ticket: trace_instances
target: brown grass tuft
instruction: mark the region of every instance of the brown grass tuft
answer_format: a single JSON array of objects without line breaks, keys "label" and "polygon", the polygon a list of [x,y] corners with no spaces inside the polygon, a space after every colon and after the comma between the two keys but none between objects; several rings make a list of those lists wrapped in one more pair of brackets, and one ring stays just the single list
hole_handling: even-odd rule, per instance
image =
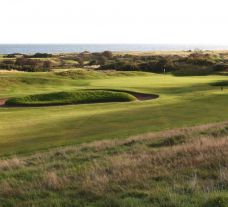
[{"label": "brown grass tuft", "polygon": [[99,171],[93,170],[92,169],[91,173],[85,174],[82,181],[81,188],[82,191],[92,193],[97,196],[101,196],[107,191],[109,184],[109,176],[104,173],[99,173]]},{"label": "brown grass tuft", "polygon": [[21,160],[16,157],[13,158],[8,160],[0,160],[0,170],[9,170],[16,169],[20,168],[24,166],[24,161]]},{"label": "brown grass tuft", "polygon": [[64,186],[66,183],[66,178],[64,177],[62,178],[58,176],[55,172],[48,172],[44,174],[43,181],[43,185],[47,188],[51,190],[61,190]]},{"label": "brown grass tuft", "polygon": [[17,187],[12,185],[12,184],[5,180],[1,182],[0,183],[0,197],[3,196],[3,197],[7,197],[18,196],[20,193],[21,195],[21,190]]}]

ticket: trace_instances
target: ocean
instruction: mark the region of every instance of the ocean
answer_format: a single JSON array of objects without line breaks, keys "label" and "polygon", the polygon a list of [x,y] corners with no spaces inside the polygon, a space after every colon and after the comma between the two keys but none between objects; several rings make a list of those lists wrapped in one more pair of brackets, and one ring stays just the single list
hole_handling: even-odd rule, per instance
[{"label": "ocean", "polygon": [[173,51],[182,50],[193,50],[197,49],[204,50],[224,50],[228,49],[228,46],[208,45],[185,45],[153,44],[0,44],[0,54],[5,54],[20,53],[24,54],[41,53],[64,53],[81,52],[85,51],[96,52],[101,52],[106,50],[113,51],[120,51],[124,52],[131,51],[170,51],[175,50]]}]

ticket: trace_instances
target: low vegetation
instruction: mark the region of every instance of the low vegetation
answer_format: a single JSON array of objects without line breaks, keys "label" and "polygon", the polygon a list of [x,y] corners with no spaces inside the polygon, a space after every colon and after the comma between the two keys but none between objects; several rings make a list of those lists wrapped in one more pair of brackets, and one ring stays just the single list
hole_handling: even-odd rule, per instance
[{"label": "low vegetation", "polygon": [[166,54],[161,52],[157,54],[143,54],[145,53],[137,54],[113,53],[110,51],[106,51],[99,53],[91,53],[87,51],[81,53],[63,54],[55,54],[55,55],[43,53],[37,53],[32,55],[20,54],[10,54],[3,57],[0,62],[0,69],[15,70],[33,72],[37,72],[55,70],[60,68],[71,69],[77,68],[92,69],[124,71],[140,71],[158,73],[172,73],[176,75],[187,76],[210,75],[208,74],[222,73],[227,71],[227,57],[225,52],[205,51],[197,51],[191,51],[180,53]]},{"label": "low vegetation", "polygon": [[214,73],[214,72],[213,68],[207,67],[184,67],[180,69],[173,72],[173,75],[178,76],[199,76],[210,75]]},{"label": "low vegetation", "polygon": [[155,133],[148,133],[143,135],[131,137],[125,140],[102,141],[51,150],[47,152],[21,157],[14,157],[0,160],[0,207],[21,206],[25,207],[32,206],[41,206],[45,207],[56,206],[60,207],[64,206],[117,207],[130,207],[134,206],[147,207],[151,206],[158,207],[228,207],[228,122],[204,125],[198,127],[177,129]]},{"label": "low vegetation", "polygon": [[120,102],[133,101],[137,99],[133,96],[127,93],[123,92],[118,92],[99,90],[95,90],[91,91],[85,90],[87,91],[65,92],[60,92],[45,94],[39,94],[16,98],[12,98],[6,101],[6,105],[9,106],[38,106],[59,105],[74,104],[89,103],[113,102]]}]

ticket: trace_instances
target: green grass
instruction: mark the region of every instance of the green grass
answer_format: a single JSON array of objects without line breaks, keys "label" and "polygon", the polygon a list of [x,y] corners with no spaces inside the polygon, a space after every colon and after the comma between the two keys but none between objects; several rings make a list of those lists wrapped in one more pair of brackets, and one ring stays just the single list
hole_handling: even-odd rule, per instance
[{"label": "green grass", "polygon": [[[44,153],[36,153],[32,155],[0,160],[0,207],[12,207],[17,206],[32,207],[63,207],[67,206],[74,207],[176,207],[228,207],[228,181],[227,176],[228,168],[227,164],[228,148],[228,122],[198,126],[193,128],[177,129],[155,133],[151,133],[122,140],[97,141],[92,143],[55,149]],[[162,143],[158,147],[155,143]]]},{"label": "green grass", "polygon": [[90,103],[111,102],[123,102],[132,101],[136,100],[136,98],[128,93],[120,92],[105,91],[101,90],[97,90],[95,91],[87,91],[65,92],[58,92],[45,94],[41,94],[33,95],[17,98],[12,98],[6,101],[6,105],[9,106],[37,106],[60,105],[75,104]]},{"label": "green grass", "polygon": [[55,73],[0,73],[0,98],[17,97],[22,97],[30,95],[49,93],[53,93],[61,91],[72,92],[88,89],[111,89],[133,91],[155,94],[160,95],[159,99],[144,101],[113,103],[102,103],[45,107],[11,108],[4,107],[0,108],[0,155],[14,154],[19,153],[30,153],[55,147],[76,144],[104,139],[120,139],[137,134],[174,128],[208,123],[213,122],[223,121],[228,119],[228,89],[226,86],[222,92],[219,88],[210,85],[212,83],[226,80],[226,76],[220,76],[216,75],[210,76],[178,77],[170,75],[164,75],[145,73],[129,72],[129,75],[123,74],[104,75],[102,79],[99,71],[99,75],[74,78],[67,76],[56,75]]}]

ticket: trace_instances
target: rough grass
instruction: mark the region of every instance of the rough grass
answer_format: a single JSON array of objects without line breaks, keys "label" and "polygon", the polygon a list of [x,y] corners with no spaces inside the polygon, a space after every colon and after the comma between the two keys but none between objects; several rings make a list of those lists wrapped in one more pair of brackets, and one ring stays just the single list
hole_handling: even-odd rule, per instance
[{"label": "rough grass", "polygon": [[[156,133],[150,133],[138,136],[131,137],[125,140],[103,141],[51,150],[49,152],[36,154],[30,156],[4,159],[0,160],[0,166],[3,166],[0,171],[0,207],[19,206],[43,206],[47,207],[52,206],[90,206],[97,207],[104,206],[131,207],[136,206],[147,207],[151,206],[158,207],[227,207],[228,203],[228,163],[227,159],[228,153],[228,122],[223,123],[203,125],[198,127],[177,129]],[[150,147],[155,143],[164,143],[163,140],[177,140],[174,145],[161,145],[154,147]],[[180,136],[182,141],[179,142]]]},{"label": "rough grass", "polygon": [[18,98],[12,98],[6,101],[6,105],[9,106],[39,106],[58,105],[74,104],[89,103],[113,102],[120,102],[133,101],[137,99],[133,96],[127,93],[123,92],[116,92],[99,90],[93,91],[87,91],[65,92],[61,92],[45,94],[32,95]]},{"label": "rough grass", "polygon": [[119,71],[111,70],[101,71],[97,70],[81,69],[73,69],[69,70],[66,70],[58,72],[55,72],[56,75],[66,77],[73,79],[90,79],[115,77],[122,76],[143,76],[147,75],[147,73],[139,72],[134,72],[128,71],[130,72]]}]

